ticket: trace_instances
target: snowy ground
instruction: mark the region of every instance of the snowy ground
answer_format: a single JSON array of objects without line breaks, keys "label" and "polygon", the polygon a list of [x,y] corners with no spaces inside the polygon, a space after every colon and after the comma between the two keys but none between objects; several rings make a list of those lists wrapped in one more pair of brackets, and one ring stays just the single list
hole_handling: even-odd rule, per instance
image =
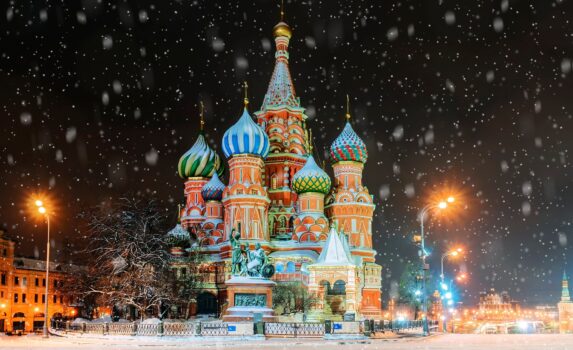
[{"label": "snowy ground", "polygon": [[142,337],[118,339],[68,338],[61,338],[53,337],[46,341],[39,336],[9,337],[0,336],[0,349],[7,349],[151,349],[239,349],[244,350],[267,349],[284,349],[296,347],[296,349],[330,349],[334,347],[345,349],[422,350],[482,350],[556,350],[573,349],[573,335],[437,335],[427,338],[404,338],[391,340],[339,341],[330,341],[306,339],[239,340],[229,341],[206,339],[200,341],[189,339],[164,339]]}]

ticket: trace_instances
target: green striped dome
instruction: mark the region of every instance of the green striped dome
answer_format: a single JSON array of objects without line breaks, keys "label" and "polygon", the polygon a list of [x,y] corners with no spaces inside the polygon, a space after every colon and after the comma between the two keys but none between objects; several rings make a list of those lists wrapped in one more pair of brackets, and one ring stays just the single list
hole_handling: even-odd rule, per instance
[{"label": "green striped dome", "polygon": [[219,156],[214,150],[210,148],[205,139],[203,132],[200,132],[195,144],[179,159],[178,170],[179,176],[184,179],[192,177],[211,177],[216,170],[219,176],[223,174],[224,167]]},{"label": "green striped dome", "polygon": [[327,173],[317,165],[312,155],[310,155],[302,169],[297,172],[293,177],[292,189],[297,193],[316,192],[326,194],[329,192],[331,185],[331,180]]}]

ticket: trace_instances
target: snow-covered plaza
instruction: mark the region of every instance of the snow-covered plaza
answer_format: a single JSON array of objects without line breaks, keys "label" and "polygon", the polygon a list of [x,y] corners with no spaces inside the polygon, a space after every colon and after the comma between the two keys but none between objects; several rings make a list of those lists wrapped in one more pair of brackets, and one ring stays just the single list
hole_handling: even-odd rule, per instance
[{"label": "snow-covered plaza", "polygon": [[200,340],[189,338],[170,339],[152,338],[110,338],[106,339],[98,338],[72,338],[52,337],[48,341],[38,336],[10,337],[0,337],[1,349],[104,349],[190,349],[199,348],[214,349],[285,349],[295,347],[299,349],[336,348],[345,349],[385,349],[389,350],[416,349],[430,350],[453,349],[482,350],[480,349],[497,350],[544,350],[573,349],[573,335],[547,334],[515,335],[491,335],[449,334],[447,335],[437,335],[426,338],[419,337],[392,339],[346,340],[299,339],[237,340],[230,341]]}]

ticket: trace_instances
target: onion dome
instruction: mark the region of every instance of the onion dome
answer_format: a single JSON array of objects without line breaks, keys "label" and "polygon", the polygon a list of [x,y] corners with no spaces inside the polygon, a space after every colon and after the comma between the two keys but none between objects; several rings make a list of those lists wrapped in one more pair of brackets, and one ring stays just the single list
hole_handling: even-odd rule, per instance
[{"label": "onion dome", "polygon": [[273,31],[273,37],[282,37],[280,36],[287,37],[289,40],[292,36],[292,31],[289,25],[284,22],[281,20],[279,23],[274,26]]},{"label": "onion dome", "polygon": [[195,143],[180,159],[178,165],[178,171],[181,178],[186,179],[192,177],[211,177],[216,171],[220,176],[224,172],[224,167],[218,154],[207,144],[203,131],[201,131]]},{"label": "onion dome", "polygon": [[297,193],[315,192],[327,194],[331,186],[331,180],[327,173],[317,165],[312,155],[310,155],[305,164],[293,177],[292,189]]},{"label": "onion dome", "polygon": [[355,132],[349,122],[347,122],[341,134],[334,141],[330,148],[330,155],[334,162],[345,161],[352,161],[366,163],[368,155],[365,144]]},{"label": "onion dome", "polygon": [[215,172],[212,177],[211,180],[204,185],[201,191],[202,198],[206,201],[214,200],[219,202],[222,198],[222,197],[225,186],[221,181],[217,173]]},{"label": "onion dome", "polygon": [[222,145],[223,151],[226,157],[229,158],[234,155],[241,154],[248,154],[262,157],[263,159],[266,158],[269,152],[269,140],[267,135],[263,129],[253,121],[247,110],[245,102],[245,107],[242,115],[238,121],[226,131],[223,137]]}]

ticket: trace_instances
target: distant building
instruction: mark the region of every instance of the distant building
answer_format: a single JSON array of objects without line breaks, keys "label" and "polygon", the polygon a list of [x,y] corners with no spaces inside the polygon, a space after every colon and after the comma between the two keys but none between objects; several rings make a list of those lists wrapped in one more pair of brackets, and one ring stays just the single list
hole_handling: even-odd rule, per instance
[{"label": "distant building", "polygon": [[22,331],[29,332],[42,329],[44,324],[44,314],[46,299],[48,303],[49,317],[73,317],[78,310],[69,306],[69,300],[59,290],[70,267],[53,262],[50,263],[49,291],[47,299],[45,293],[46,280],[45,271],[45,261],[34,259],[15,257],[15,242],[7,237],[4,232],[0,230],[0,332],[13,331]]},{"label": "distant building", "polygon": [[519,303],[516,301],[512,300],[507,292],[497,293],[493,287],[489,291],[480,293],[480,300],[478,306],[478,311],[477,318],[480,320],[496,321],[515,320],[515,318],[521,311]]},{"label": "distant building", "polygon": [[565,272],[564,271],[562,281],[562,287],[561,300],[557,305],[558,309],[559,321],[559,333],[569,333],[573,331],[573,303],[570,297],[568,284],[568,280]]}]

